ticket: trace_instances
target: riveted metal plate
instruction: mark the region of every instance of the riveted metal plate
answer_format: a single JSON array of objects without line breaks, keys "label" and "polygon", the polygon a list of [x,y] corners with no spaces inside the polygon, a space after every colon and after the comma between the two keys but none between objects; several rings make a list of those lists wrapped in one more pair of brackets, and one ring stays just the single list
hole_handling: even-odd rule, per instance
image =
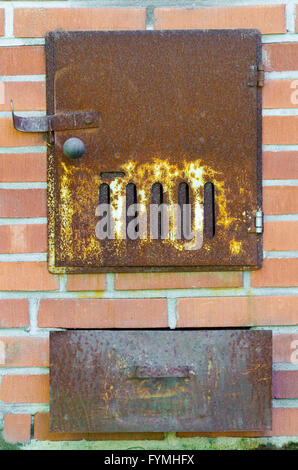
[{"label": "riveted metal plate", "polygon": [[[262,251],[261,246],[262,234],[253,229],[254,222],[246,215],[262,211],[261,184],[261,93],[258,85],[261,62],[260,33],[254,30],[86,32],[51,32],[46,39],[47,75],[47,104],[49,116],[93,110],[99,112],[100,123],[98,128],[55,130],[53,144],[48,147],[49,268],[51,272],[75,272],[179,270],[254,269],[261,266]],[[149,216],[149,205],[155,199],[171,206],[189,203],[191,207],[191,229],[203,237],[201,242],[176,237],[171,222],[168,237],[151,240],[148,220],[148,236],[134,240],[121,236],[126,230],[120,215],[125,209],[125,198],[141,205]],[[110,205],[115,239],[99,239],[95,230],[99,219],[97,208],[101,198]],[[71,137],[77,137],[84,142],[86,150],[82,158],[70,161],[63,153],[63,143]],[[153,185],[161,184],[163,194],[153,193]],[[179,189],[182,183],[187,185],[187,191]]]},{"label": "riveted metal plate", "polygon": [[271,349],[272,331],[225,330],[177,331],[80,331],[50,332],[50,431],[59,432],[192,431],[212,432],[221,431],[262,431],[271,428],[271,380],[272,356]]}]

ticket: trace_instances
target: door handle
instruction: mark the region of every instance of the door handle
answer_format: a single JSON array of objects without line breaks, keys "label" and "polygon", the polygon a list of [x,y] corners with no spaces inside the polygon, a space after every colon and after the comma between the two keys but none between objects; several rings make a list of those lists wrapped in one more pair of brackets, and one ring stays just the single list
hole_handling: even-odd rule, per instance
[{"label": "door handle", "polygon": [[63,148],[63,152],[68,158],[73,159],[77,159],[81,157],[84,154],[85,150],[85,146],[84,142],[80,139],[76,137],[74,137],[67,139],[64,143]]},{"label": "door handle", "polygon": [[196,375],[194,370],[189,366],[165,367],[137,366],[133,366],[128,372],[127,379],[144,379],[167,378],[190,378]]}]

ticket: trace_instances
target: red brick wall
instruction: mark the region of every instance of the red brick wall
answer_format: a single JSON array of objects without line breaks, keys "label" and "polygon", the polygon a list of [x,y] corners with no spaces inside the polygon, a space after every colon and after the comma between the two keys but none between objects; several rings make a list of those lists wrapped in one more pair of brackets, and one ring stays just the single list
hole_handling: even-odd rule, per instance
[{"label": "red brick wall", "polygon": [[[9,442],[27,442],[32,439],[41,440],[164,439],[162,433],[110,435],[68,435],[48,432],[48,331],[59,328],[236,327],[267,327],[273,330],[274,387],[273,392],[273,431],[266,434],[272,436],[298,436],[298,352],[298,265],[298,90],[298,24],[295,20],[296,6],[291,2],[263,2],[259,6],[248,0],[246,6],[224,6],[199,8],[183,8],[188,2],[181,0],[181,8],[164,8],[161,0],[155,9],[138,8],[130,8],[79,7],[67,0],[62,0],[57,8],[46,1],[46,8],[24,7],[21,2],[2,2],[0,9],[0,276],[0,424],[3,428],[3,436]],[[259,28],[263,34],[266,80],[263,92],[263,164],[265,227],[264,236],[264,263],[261,270],[251,273],[228,272],[83,275],[52,275],[48,273],[46,261],[46,158],[44,137],[39,134],[23,134],[14,130],[9,112],[12,96],[17,111],[45,111],[45,82],[44,33],[58,28],[68,30],[102,30],[234,28]],[[262,435],[241,433],[242,436]]]}]

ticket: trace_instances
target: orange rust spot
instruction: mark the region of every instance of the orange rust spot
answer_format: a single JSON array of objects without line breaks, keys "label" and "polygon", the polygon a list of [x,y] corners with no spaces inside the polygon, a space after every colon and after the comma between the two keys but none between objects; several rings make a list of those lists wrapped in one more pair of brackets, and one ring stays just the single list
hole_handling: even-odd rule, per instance
[{"label": "orange rust spot", "polygon": [[233,240],[230,241],[230,250],[233,255],[238,255],[240,252],[242,248],[242,243],[241,241],[237,241],[233,239]]}]

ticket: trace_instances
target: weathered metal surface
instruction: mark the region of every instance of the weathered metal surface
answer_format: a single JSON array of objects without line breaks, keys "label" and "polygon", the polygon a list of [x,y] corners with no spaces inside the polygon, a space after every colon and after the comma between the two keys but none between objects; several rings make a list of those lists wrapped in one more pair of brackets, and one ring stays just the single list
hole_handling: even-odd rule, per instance
[{"label": "weathered metal surface", "polygon": [[177,331],[89,331],[50,332],[50,429],[55,432],[187,431],[243,431],[271,429],[271,377],[272,357],[271,348],[272,336],[271,331],[225,330]]},{"label": "weathered metal surface", "polygon": [[100,119],[98,111],[78,112],[74,112],[65,114],[41,116],[19,116],[14,113],[13,104],[13,100],[11,100],[11,107],[13,123],[16,130],[23,132],[44,132],[71,129],[82,129],[95,128],[99,126]]},{"label": "weathered metal surface", "polygon": [[[51,272],[79,272],[165,270],[255,269],[261,265],[262,254],[261,235],[248,230],[246,213],[262,210],[261,181],[261,100],[260,83],[261,45],[259,32],[252,30],[84,32],[51,32],[46,39],[47,73],[47,98],[48,114],[70,113],[87,111],[90,105],[99,112],[101,119],[100,127],[96,129],[54,132],[54,143],[48,147],[49,221],[49,268]],[[170,221],[169,238],[122,239],[121,234],[126,233],[125,224],[120,216],[125,204],[128,185],[135,184],[137,201],[149,215],[149,206],[152,200],[152,187],[157,183],[161,184],[163,204],[178,204],[180,183],[188,184],[191,212],[191,230],[201,234],[203,238],[202,248],[196,240],[176,239],[173,225]],[[99,186],[109,184],[110,216],[115,228],[115,239],[98,240],[95,231],[97,222],[96,209],[99,202]],[[78,137],[85,143],[86,151],[83,158],[71,161],[63,153],[63,142],[72,137]],[[204,188],[207,183],[213,183],[214,192],[204,202]],[[117,176],[108,179],[102,176],[110,173]]]}]

